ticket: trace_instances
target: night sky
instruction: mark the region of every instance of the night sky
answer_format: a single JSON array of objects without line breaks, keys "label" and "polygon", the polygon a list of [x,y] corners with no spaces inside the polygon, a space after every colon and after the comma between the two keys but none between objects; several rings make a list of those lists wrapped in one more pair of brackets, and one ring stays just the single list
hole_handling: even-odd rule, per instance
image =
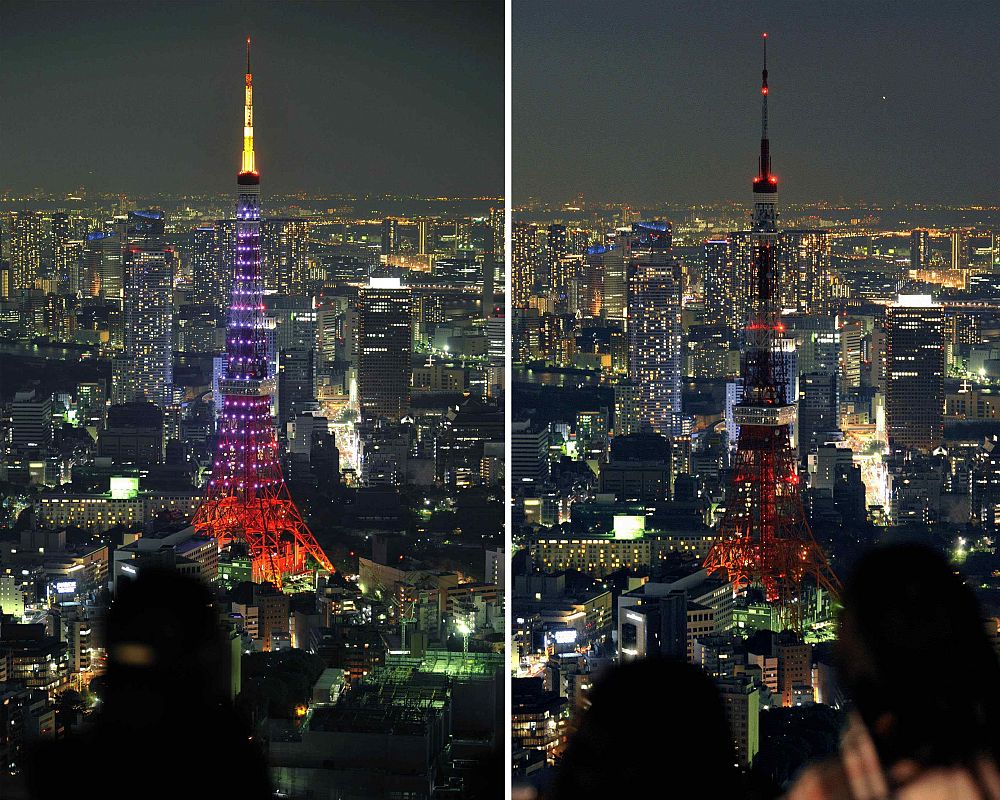
[{"label": "night sky", "polygon": [[156,192],[228,192],[235,180],[241,147],[246,35],[253,36],[256,151],[264,187],[273,193],[294,191],[447,195],[501,195],[504,187],[504,39],[502,2],[204,2],[0,2],[0,189],[66,191],[82,185],[93,191]]},{"label": "night sky", "polygon": [[690,2],[513,0],[513,200],[566,201],[581,191],[586,199],[628,202],[694,202],[748,199],[759,139],[760,32],[769,32],[770,127],[774,169],[785,200],[954,203],[1000,201],[1000,38],[997,34],[1000,13],[995,3],[951,2]]}]

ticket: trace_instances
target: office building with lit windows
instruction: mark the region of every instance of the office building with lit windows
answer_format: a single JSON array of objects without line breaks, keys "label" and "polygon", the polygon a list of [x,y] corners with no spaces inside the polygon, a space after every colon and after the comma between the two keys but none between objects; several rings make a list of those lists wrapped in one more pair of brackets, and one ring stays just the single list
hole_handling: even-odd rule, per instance
[{"label": "office building with lit windows", "polygon": [[382,417],[397,420],[409,409],[411,388],[412,324],[412,297],[410,288],[401,285],[399,278],[371,278],[369,285],[361,289],[358,334],[358,392],[362,413],[368,417]]},{"label": "office building with lit windows", "polygon": [[680,264],[670,251],[670,232],[665,223],[636,223],[632,234],[628,310],[628,378],[637,388],[636,405],[639,424],[657,433],[668,436],[681,433],[683,426],[681,411],[682,389],[682,273]]},{"label": "office building with lit windows", "polygon": [[125,281],[123,302],[125,322],[125,391],[117,395],[128,401],[145,398],[163,408],[172,402],[173,325],[173,284],[175,256],[173,250],[164,243],[164,219],[161,211],[135,211],[129,213],[124,260]]},{"label": "office building with lit windows", "polygon": [[930,452],[943,443],[943,430],[945,353],[943,308],[927,295],[900,295],[896,303],[887,309],[887,364],[886,419],[890,450],[916,450]]},{"label": "office building with lit windows", "polygon": [[22,290],[33,288],[41,268],[42,246],[44,236],[43,231],[44,220],[40,213],[27,211],[13,211],[10,215],[9,256],[11,275],[10,285],[12,293]]}]

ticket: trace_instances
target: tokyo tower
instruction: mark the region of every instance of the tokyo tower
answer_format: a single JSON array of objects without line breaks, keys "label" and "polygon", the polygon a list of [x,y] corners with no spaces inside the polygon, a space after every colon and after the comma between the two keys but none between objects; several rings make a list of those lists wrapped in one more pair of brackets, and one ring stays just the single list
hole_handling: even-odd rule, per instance
[{"label": "tokyo tower", "polygon": [[806,577],[836,597],[839,585],[821,548],[814,539],[804,512],[795,457],[790,444],[790,426],[795,420],[795,399],[786,397],[786,369],[781,347],[780,275],[776,272],[777,220],[777,179],[771,172],[767,112],[768,92],[765,32],[762,83],[762,132],[758,173],[753,182],[752,257],[745,287],[748,309],[741,359],[742,395],[733,412],[739,433],[732,479],[727,493],[725,513],[718,530],[718,539],[703,564],[710,573],[723,572],[738,594],[750,587],[761,589],[768,602],[778,605],[784,625],[802,632],[802,593]]},{"label": "tokyo tower", "polygon": [[285,484],[278,458],[278,446],[271,404],[275,381],[268,374],[268,355],[265,334],[260,234],[259,172],[255,163],[253,132],[253,87],[250,66],[250,40],[248,36],[242,166],[237,178],[236,235],[233,262],[233,285],[228,319],[225,369],[219,387],[222,397],[217,446],[211,477],[192,523],[199,532],[215,537],[221,549],[234,541],[245,544],[252,562],[252,577],[255,582],[269,581],[279,587],[287,576],[306,571],[308,556],[329,572],[335,570],[304,522]]}]

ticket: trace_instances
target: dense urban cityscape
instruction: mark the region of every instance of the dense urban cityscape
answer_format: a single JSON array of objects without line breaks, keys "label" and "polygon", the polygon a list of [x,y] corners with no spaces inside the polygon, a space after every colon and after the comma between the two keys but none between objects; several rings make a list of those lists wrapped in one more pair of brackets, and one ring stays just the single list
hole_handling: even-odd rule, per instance
[{"label": "dense urban cityscape", "polygon": [[0,799],[11,800],[131,793],[258,800],[574,800],[639,795],[736,800],[1000,800],[1000,173],[991,154],[1000,129],[993,63],[1000,50],[992,4],[746,3],[669,0],[204,0],[181,4],[114,0],[0,0],[0,658]]},{"label": "dense urban cityscape", "polygon": [[[1000,208],[900,204],[882,207],[812,203],[779,208],[768,131],[768,78],[765,33],[760,148],[751,212],[741,203],[641,205],[590,203],[582,195],[560,203],[515,198],[512,235],[513,397],[512,727],[515,786],[543,791],[581,726],[594,684],[613,666],[658,656],[688,661],[710,676],[723,703],[737,761],[752,796],[778,796],[805,764],[834,754],[849,702],[837,677],[835,645],[840,580],[875,543],[915,539],[935,544],[965,574],[987,612],[989,636],[1000,641],[1000,563],[994,542],[1000,504],[997,331],[1000,321]],[[633,689],[636,703],[669,688],[651,685]]]},{"label": "dense urban cityscape", "polygon": [[[256,153],[251,38],[246,38],[246,78],[233,74],[232,108],[243,105],[242,161],[234,193],[187,196],[33,192],[0,194],[0,484],[3,490],[0,549],[0,795],[52,796],[75,753],[110,746],[124,697],[157,669],[182,686],[177,718],[144,695],[130,695],[137,741],[182,751],[186,742],[167,738],[172,725],[214,727],[220,753],[239,752],[245,777],[266,762],[273,791],[284,797],[478,797],[502,782],[504,654],[504,340],[503,197],[267,195],[267,166]],[[198,630],[196,586],[207,587],[213,613],[206,636],[220,638],[222,656],[202,664],[189,644],[168,670],[171,636],[194,637]],[[232,705],[242,735],[227,743],[218,709]],[[212,686],[211,703],[196,713],[183,704]],[[246,781],[252,796],[270,796],[265,781]],[[145,781],[141,758],[128,769]]]}]

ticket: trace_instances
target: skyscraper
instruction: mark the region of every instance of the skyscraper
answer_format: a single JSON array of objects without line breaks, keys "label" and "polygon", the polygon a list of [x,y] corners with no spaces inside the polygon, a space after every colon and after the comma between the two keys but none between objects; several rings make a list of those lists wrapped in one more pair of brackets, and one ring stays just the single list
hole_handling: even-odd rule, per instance
[{"label": "skyscraper", "polygon": [[382,220],[381,243],[381,252],[383,256],[388,256],[395,255],[398,251],[398,220],[392,217],[388,217]]},{"label": "skyscraper", "polygon": [[124,278],[123,273],[123,255],[122,238],[116,233],[94,231],[86,235],[83,258],[83,274],[81,278],[81,292],[86,296],[97,297],[119,301],[122,299]]},{"label": "skyscraper", "polygon": [[269,218],[262,221],[261,227],[262,237],[262,257],[264,266],[265,288],[284,294],[305,294],[308,290],[308,266],[307,237],[308,225],[305,219],[297,218]]},{"label": "skyscraper", "polygon": [[528,306],[530,297],[533,293],[539,273],[541,259],[537,239],[537,229],[532,225],[520,221],[514,223],[512,229],[512,296],[511,303],[513,308],[523,308]]},{"label": "skyscraper", "polygon": [[62,212],[54,212],[51,219],[51,236],[53,255],[53,265],[54,273],[61,291],[66,292],[76,292],[75,280],[76,266],[75,251],[70,243],[71,231],[69,216]]},{"label": "skyscraper", "polygon": [[929,231],[925,229],[915,229],[911,231],[910,240],[910,269],[915,270],[926,269],[929,264],[930,249],[929,244]]},{"label": "skyscraper", "polygon": [[362,414],[371,417],[384,417],[397,421],[409,408],[412,370],[412,299],[410,289],[401,285],[398,278],[373,278],[360,292],[358,379],[358,391]]},{"label": "skyscraper", "polygon": [[25,211],[12,211],[11,219],[9,247],[11,278],[11,291],[15,294],[20,290],[33,288],[41,267],[41,252],[43,236],[43,219],[40,213]]},{"label": "skyscraper", "polygon": [[271,407],[274,382],[270,374],[263,299],[264,290],[261,258],[259,185],[261,179],[255,163],[253,120],[253,84],[250,69],[250,41],[248,37],[242,161],[238,176],[232,292],[228,324],[225,366],[219,384],[220,393],[217,448],[211,476],[193,522],[199,532],[215,537],[221,549],[235,542],[246,547],[252,563],[252,577],[255,582],[269,581],[280,587],[285,577],[307,569],[307,556],[332,573],[334,568],[305,524],[286,486],[278,458],[278,447]]},{"label": "skyscraper", "polygon": [[815,229],[783,230],[777,252],[779,259],[779,273],[782,277],[782,306],[804,313],[825,313],[830,305],[833,279],[830,252],[829,231]]},{"label": "skyscraper", "polygon": [[217,321],[221,321],[225,316],[227,282],[224,278],[225,265],[219,251],[221,238],[216,226],[203,226],[195,229],[192,233],[192,262],[193,298],[195,303],[210,308]]},{"label": "skyscraper", "polygon": [[681,265],[670,251],[671,242],[669,227],[666,223],[634,223],[630,249],[631,256],[628,316],[629,380],[637,387],[636,408],[639,422],[661,435],[669,436],[683,433],[683,426],[681,413],[682,383]]},{"label": "skyscraper", "polygon": [[926,295],[902,295],[887,310],[887,357],[886,420],[890,449],[894,451],[915,449],[928,453],[943,442],[944,379],[945,361],[943,308]]},{"label": "skyscraper", "polygon": [[307,406],[315,400],[314,383],[314,353],[312,349],[294,347],[280,350],[278,362],[278,411],[277,415],[280,437],[286,436],[287,425],[299,414],[306,410]]},{"label": "skyscraper", "polygon": [[559,267],[560,262],[567,254],[567,233],[564,225],[553,224],[547,227],[546,236],[546,281],[551,292],[557,297],[564,296],[566,292],[565,277]]},{"label": "skyscraper", "polygon": [[735,317],[734,277],[734,267],[730,242],[726,239],[704,241],[704,264],[703,279],[705,312],[706,322],[713,325],[722,325],[732,332],[738,330],[738,323]]},{"label": "skyscraper", "polygon": [[961,270],[968,269],[969,265],[969,247],[970,231],[967,229],[955,229],[950,232],[950,266],[952,270]]},{"label": "skyscraper", "polygon": [[124,291],[123,304],[125,323],[125,358],[128,363],[126,388],[115,393],[128,401],[145,398],[163,408],[172,401],[173,296],[174,251],[164,244],[164,216],[159,211],[131,211],[128,215],[124,260]]}]

